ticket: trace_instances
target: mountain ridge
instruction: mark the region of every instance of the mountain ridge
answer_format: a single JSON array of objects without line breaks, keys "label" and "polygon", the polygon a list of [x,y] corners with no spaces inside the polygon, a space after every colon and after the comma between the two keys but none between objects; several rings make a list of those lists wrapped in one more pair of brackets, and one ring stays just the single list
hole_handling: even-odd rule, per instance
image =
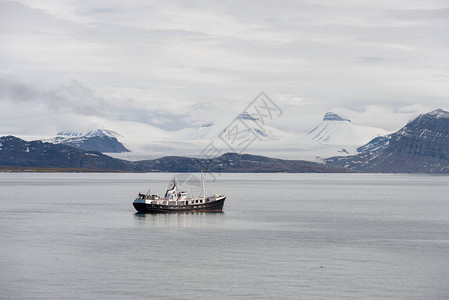
[{"label": "mountain ridge", "polygon": [[0,137],[0,166],[44,168],[67,168],[121,172],[199,172],[203,171],[212,172],[300,172],[329,173],[352,172],[342,168],[329,166],[313,162],[297,160],[285,160],[255,155],[228,153],[214,158],[206,159],[177,156],[169,156],[156,159],[133,162],[110,157],[99,152],[88,151],[62,144],[55,144],[39,141],[32,141],[28,142],[13,136]]},{"label": "mountain ridge", "polygon": [[[346,172],[350,171],[363,172],[437,173],[449,173],[449,112],[438,109],[428,113],[420,115],[395,133],[377,137],[357,148],[360,154],[347,156],[334,156],[323,160],[327,165],[308,161],[280,159],[257,155],[229,153],[215,158],[203,159],[180,156],[166,156],[155,159],[129,161],[110,157],[97,151],[88,151],[63,144],[53,144],[40,141],[34,141],[28,142],[12,136],[0,137],[0,165],[15,167],[45,167],[78,168],[133,172],[196,172],[207,170],[214,172]],[[329,122],[339,122],[350,123],[341,117],[342,120],[329,120]]]},{"label": "mountain ridge", "polygon": [[357,155],[344,157],[334,157],[324,160],[328,165],[344,167],[363,172],[387,172],[416,173],[449,173],[449,112],[439,109],[437,109],[428,113],[420,115],[396,132],[385,137],[383,141],[377,140],[373,140],[360,148],[363,152]]},{"label": "mountain ridge", "polygon": [[21,167],[47,167],[70,168],[79,168],[118,171],[123,170],[130,170],[131,166],[128,162],[110,157],[99,152],[93,151],[87,151],[64,144],[54,144],[38,140],[28,142],[13,136],[0,137],[0,165],[4,166]]},{"label": "mountain ridge", "polygon": [[368,142],[375,137],[384,135],[388,133],[386,130],[379,128],[357,125],[353,124],[350,119],[342,117],[333,112],[327,112],[323,118],[322,122],[313,129],[307,133],[304,139],[312,143],[316,143],[334,145],[362,145]]},{"label": "mountain ridge", "polygon": [[109,153],[115,153],[130,152],[117,138],[121,136],[114,131],[102,128],[97,128],[97,129],[85,131],[62,131],[58,132],[56,137],[49,139],[43,141],[48,142],[55,144],[65,144],[73,147],[82,149],[88,151],[95,151]]}]

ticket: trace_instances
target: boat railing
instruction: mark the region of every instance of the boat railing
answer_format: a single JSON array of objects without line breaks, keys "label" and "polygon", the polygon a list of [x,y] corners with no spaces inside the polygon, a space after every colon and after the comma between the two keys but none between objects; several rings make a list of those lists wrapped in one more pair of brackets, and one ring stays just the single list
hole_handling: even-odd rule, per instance
[{"label": "boat railing", "polygon": [[163,200],[154,200],[150,201],[150,204],[157,205],[188,205],[188,201],[180,200],[169,200],[171,201]]}]

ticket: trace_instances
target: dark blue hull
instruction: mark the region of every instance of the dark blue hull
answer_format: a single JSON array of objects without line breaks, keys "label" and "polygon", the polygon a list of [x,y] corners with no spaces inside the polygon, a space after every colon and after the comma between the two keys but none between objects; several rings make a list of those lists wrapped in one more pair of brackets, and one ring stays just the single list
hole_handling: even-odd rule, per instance
[{"label": "dark blue hull", "polygon": [[179,212],[222,212],[224,202],[226,198],[224,198],[219,200],[211,202],[199,204],[189,205],[162,205],[142,203],[133,203],[134,208],[139,212],[144,213],[156,213]]}]

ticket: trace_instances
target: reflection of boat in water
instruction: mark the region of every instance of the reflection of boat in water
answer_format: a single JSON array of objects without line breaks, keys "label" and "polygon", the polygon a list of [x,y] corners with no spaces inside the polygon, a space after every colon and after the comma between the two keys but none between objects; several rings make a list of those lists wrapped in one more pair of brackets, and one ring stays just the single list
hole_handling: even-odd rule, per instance
[{"label": "reflection of boat in water", "polygon": [[171,187],[167,189],[165,196],[152,195],[139,193],[139,197],[135,199],[133,203],[134,208],[139,212],[157,213],[162,212],[221,212],[223,207],[226,196],[217,194],[205,197],[204,178],[202,178],[202,189],[203,191],[202,196],[191,196],[185,191],[180,190],[174,177]]}]

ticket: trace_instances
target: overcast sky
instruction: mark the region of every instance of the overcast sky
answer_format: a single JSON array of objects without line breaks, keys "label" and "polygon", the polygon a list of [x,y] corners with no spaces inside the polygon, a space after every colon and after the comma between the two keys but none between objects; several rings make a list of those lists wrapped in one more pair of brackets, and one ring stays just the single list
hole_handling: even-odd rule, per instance
[{"label": "overcast sky", "polygon": [[86,1],[36,0],[0,1],[0,134],[52,135],[61,130],[129,121],[141,122],[172,131],[195,126],[214,119],[232,119],[261,91],[266,92],[285,112],[272,125],[280,129],[298,132],[307,132],[320,122],[326,111],[334,111],[351,119],[357,124],[397,130],[413,117],[436,108],[449,109],[449,0],[392,0],[362,1],[357,0],[301,1],[202,1],[92,0]]}]

